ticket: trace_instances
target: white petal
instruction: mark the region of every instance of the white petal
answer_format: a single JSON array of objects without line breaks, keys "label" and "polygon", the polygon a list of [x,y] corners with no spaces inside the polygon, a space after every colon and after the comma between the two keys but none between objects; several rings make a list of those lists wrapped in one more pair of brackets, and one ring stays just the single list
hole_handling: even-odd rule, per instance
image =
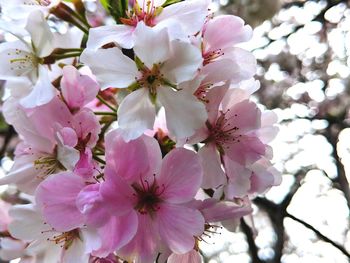
[{"label": "white petal", "polygon": [[184,90],[180,91],[175,91],[170,88],[166,87],[162,87],[158,89],[158,98],[162,105],[164,106],[166,114],[166,122],[170,132],[177,138],[181,138],[188,137],[194,134],[196,130],[200,128],[204,125],[207,118],[207,115],[205,107],[203,103],[197,100],[197,98],[190,93]]},{"label": "white petal", "polygon": [[208,13],[208,7],[211,1],[207,0],[194,0],[190,1],[185,1],[174,4],[164,8],[160,15],[156,18],[156,22],[159,23],[168,19],[173,19],[177,20],[180,25],[188,35],[193,35],[202,29],[205,20]]},{"label": "white petal", "polygon": [[87,48],[92,50],[96,50],[106,44],[113,42],[115,42],[123,48],[129,49],[133,47],[133,38],[132,40],[133,27],[125,25],[110,25],[106,26],[102,26],[89,29],[89,37],[87,43]]},{"label": "white petal", "polygon": [[72,147],[67,146],[60,144],[59,144],[57,148],[57,158],[62,165],[68,170],[70,170],[72,171],[79,160],[80,159],[80,155],[79,151]]},{"label": "white petal", "polygon": [[99,49],[95,52],[89,49],[85,49],[80,58],[81,62],[89,66],[100,84],[102,89],[105,89],[111,87],[126,88],[135,81],[135,79],[138,75],[138,71],[134,61],[129,58],[122,53],[120,49],[116,48],[111,48],[107,49]]},{"label": "white petal", "polygon": [[90,255],[86,253],[85,254],[84,243],[79,239],[75,239],[72,244],[67,250],[63,250],[63,261],[61,262],[68,263],[88,263],[89,261]]},{"label": "white petal", "polygon": [[118,109],[118,115],[119,117],[118,122],[119,126],[123,131],[123,138],[128,141],[136,138],[140,136],[148,129],[152,129],[154,122],[156,113],[155,108],[150,99],[148,89],[142,88],[133,92],[124,98]]},{"label": "white petal", "polygon": [[33,155],[21,155],[16,157],[14,164],[11,169],[9,173],[4,177],[0,178],[0,185],[11,184],[15,184],[20,191],[30,194],[34,194],[36,188],[42,181],[39,175],[41,171],[37,169],[34,165],[35,160],[39,159],[39,155]]},{"label": "white petal", "polygon": [[0,238],[0,248],[1,246],[0,253],[0,259],[8,261],[24,256],[25,249],[26,245],[26,243],[20,240],[16,240],[11,238],[5,238],[7,237],[3,238]]},{"label": "white petal", "polygon": [[167,29],[156,30],[155,28],[151,28],[147,26],[141,21],[137,26],[134,33],[134,50],[136,54],[147,67],[150,68],[155,64],[166,61],[171,55],[170,50],[170,44]]},{"label": "white petal", "polygon": [[40,11],[33,11],[29,16],[27,21],[26,30],[30,33],[33,45],[35,49],[36,53],[38,57],[44,57],[50,55],[54,49],[53,44],[53,40],[54,38],[52,33],[45,18],[43,13]]},{"label": "white petal", "polygon": [[39,78],[33,89],[31,93],[21,100],[21,105],[26,108],[32,108],[43,105],[51,101],[56,94],[56,91],[49,78],[47,70],[44,66],[40,66],[39,69]]},{"label": "white petal", "polygon": [[161,69],[161,71],[167,79],[173,83],[179,83],[193,79],[198,70],[202,64],[203,59],[200,50],[191,44],[175,40],[171,42],[172,56],[169,60],[165,62],[164,66]]},{"label": "white petal", "polygon": [[49,227],[45,226],[40,214],[34,207],[31,203],[27,205],[16,205],[10,209],[9,214],[13,220],[9,226],[9,231],[13,237],[24,240],[29,241],[34,240],[38,238],[42,235],[41,231],[46,228],[49,229]]},{"label": "white petal", "polygon": [[31,58],[34,59],[34,55],[30,49],[21,41],[12,42],[4,43],[0,45],[0,79],[9,80],[15,80],[21,77],[25,78],[25,77],[34,75],[33,72],[36,73],[36,66],[32,62]]}]

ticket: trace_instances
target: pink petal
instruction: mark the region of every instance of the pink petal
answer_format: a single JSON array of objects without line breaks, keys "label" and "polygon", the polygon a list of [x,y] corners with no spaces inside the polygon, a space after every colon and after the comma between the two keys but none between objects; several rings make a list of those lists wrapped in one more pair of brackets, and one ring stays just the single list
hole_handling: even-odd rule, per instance
[{"label": "pink petal", "polygon": [[97,141],[98,141],[100,130],[101,132],[101,126],[96,116],[90,109],[84,108],[74,115],[72,125],[76,132],[79,139],[85,142],[86,144],[85,146],[91,148],[95,146]]},{"label": "pink petal", "polygon": [[217,117],[220,104],[226,93],[228,89],[230,83],[226,83],[220,86],[217,86],[208,91],[205,98],[208,102],[207,104],[206,102],[206,107],[208,114],[208,120],[210,124],[214,125],[217,118]]},{"label": "pink petal", "polygon": [[37,204],[40,208],[43,214],[44,219],[53,227],[58,231],[69,231],[82,226],[84,222],[83,216],[78,209],[76,205],[76,199],[78,194],[85,185],[84,181],[78,176],[70,172],[63,172],[50,177],[40,184],[37,189],[35,195]]},{"label": "pink petal", "polygon": [[176,148],[166,155],[163,161],[158,183],[160,185],[164,185],[164,191],[161,197],[168,202],[176,204],[186,202],[191,200],[196,194],[201,184],[202,180],[202,169],[199,158],[197,154],[189,150],[182,148]]},{"label": "pink petal", "polygon": [[[130,182],[133,182],[139,179],[141,175],[145,174],[149,172],[150,168],[153,164],[147,155],[152,151],[147,149],[154,149],[154,146],[150,143],[145,144],[143,137],[127,142],[122,138],[120,130],[115,130],[108,133],[105,140],[106,144],[106,156],[107,168],[110,170],[111,174],[107,173],[105,178],[112,177],[108,179],[113,179],[114,175],[117,175]],[[152,153],[152,155],[156,155],[160,153]],[[155,160],[154,156],[150,158]]]},{"label": "pink petal", "polygon": [[106,181],[101,184],[101,194],[105,208],[113,215],[117,216],[121,216],[126,214],[132,211],[137,201],[134,195],[134,191],[124,179],[117,174],[115,174],[111,169],[105,168]]},{"label": "pink petal", "polygon": [[221,167],[221,162],[219,154],[214,144],[207,144],[198,151],[198,154],[200,158],[203,169],[203,177],[202,188],[207,189],[211,188],[215,188],[226,183],[227,179],[225,174]]},{"label": "pink petal", "polygon": [[163,9],[161,13],[156,18],[156,23],[160,23],[165,22],[169,19],[174,20],[181,26],[187,35],[193,35],[200,31],[202,27],[206,17],[208,13],[208,7],[211,1],[207,0],[194,0],[192,1],[185,1],[173,4]]},{"label": "pink petal", "polygon": [[204,229],[204,219],[199,211],[182,206],[167,204],[163,204],[157,213],[158,215],[157,220],[159,228],[159,232],[162,239],[169,247],[174,253],[183,254],[188,252],[194,248],[195,243],[194,236],[199,236],[203,233]]},{"label": "pink petal", "polygon": [[266,152],[266,146],[256,137],[254,135],[252,136],[241,135],[237,140],[230,143],[224,145],[224,151],[226,156],[232,160],[236,161],[242,165],[251,164],[261,158]]},{"label": "pink petal", "polygon": [[132,211],[124,216],[114,217],[110,217],[109,222],[99,229],[99,234],[101,238],[102,242],[102,246],[98,250],[93,252],[93,256],[94,255],[101,257],[105,257],[129,243],[135,235],[138,227],[138,219],[137,215],[134,211]]},{"label": "pink petal", "polygon": [[205,26],[203,39],[205,44],[205,51],[207,52],[214,51],[218,49],[223,49],[234,46],[235,44],[248,41],[252,35],[252,28],[248,25],[244,26],[244,21],[240,18],[236,16],[230,15],[220,15],[209,21]]},{"label": "pink petal", "polygon": [[86,75],[81,75],[75,67],[68,65],[63,68],[63,76],[61,80],[61,88],[62,94],[66,102],[70,108],[74,110],[79,109],[94,99],[99,91],[99,87],[95,81]]},{"label": "pink petal", "polygon": [[225,195],[228,200],[232,199],[235,197],[241,197],[247,194],[251,186],[250,181],[251,176],[252,174],[251,170],[250,170],[243,166],[227,158],[224,158],[225,162],[225,165],[226,173],[229,179],[229,181],[225,191]]},{"label": "pink petal", "polygon": [[85,217],[85,221],[87,225],[95,227],[99,227],[105,224],[109,220],[110,216],[108,212],[104,207],[103,201],[100,192],[100,184],[92,184],[83,188],[79,193],[76,200],[76,205],[79,210]]},{"label": "pink petal", "polygon": [[185,254],[171,254],[167,261],[167,263],[201,263],[202,261],[201,257],[198,251],[197,251],[193,249]]},{"label": "pink petal", "polygon": [[72,115],[69,110],[65,103],[58,97],[54,97],[50,102],[44,105],[37,107],[30,111],[28,111],[28,116],[30,120],[35,126],[39,134],[41,134],[47,138],[51,139],[53,142],[55,139],[55,128],[58,124],[62,127],[71,127]]},{"label": "pink petal", "polygon": [[231,127],[238,127],[237,134],[243,134],[249,131],[255,130],[261,127],[261,112],[255,103],[248,100],[243,101],[238,103],[231,108],[229,110],[224,117],[227,119],[227,123],[229,123]]},{"label": "pink petal", "polygon": [[156,225],[148,215],[138,214],[138,225],[137,232],[133,239],[127,244],[117,252],[120,257],[128,259],[131,262],[153,263],[155,260],[158,254],[160,242],[159,237],[158,230]]},{"label": "pink petal", "polygon": [[84,152],[80,152],[80,156],[79,160],[76,164],[74,169],[74,173],[86,179],[90,179],[94,174],[97,170],[98,164],[94,161],[92,157],[92,153],[90,148],[85,148],[85,150]]},{"label": "pink petal", "polygon": [[59,136],[60,142],[64,145],[72,147],[74,147],[77,145],[78,141],[77,135],[73,128],[68,127],[64,127],[57,132],[57,136]]},{"label": "pink petal", "polygon": [[252,207],[248,204],[238,204],[234,202],[230,201],[220,201],[212,199],[206,199],[203,203],[203,208],[200,210],[204,217],[206,222],[213,223],[223,221],[223,220],[238,219],[248,214],[252,213]]}]

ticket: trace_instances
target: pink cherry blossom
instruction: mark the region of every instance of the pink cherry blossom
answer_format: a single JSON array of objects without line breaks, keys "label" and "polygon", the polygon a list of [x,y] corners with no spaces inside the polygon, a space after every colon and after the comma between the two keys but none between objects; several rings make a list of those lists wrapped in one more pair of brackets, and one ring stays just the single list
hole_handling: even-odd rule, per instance
[{"label": "pink cherry blossom", "polygon": [[61,86],[62,94],[67,104],[71,111],[76,112],[94,99],[99,91],[99,87],[95,81],[88,76],[80,74],[76,68],[72,66],[65,66],[63,69],[63,76],[61,82]]},{"label": "pink cherry blossom", "polygon": [[[105,203],[109,208],[110,213],[116,216],[128,215],[131,219],[137,214],[138,231],[130,242],[119,251],[122,256],[128,258],[133,257],[138,262],[153,262],[161,241],[165,243],[171,250],[177,253],[186,253],[194,247],[194,236],[198,236],[203,232],[204,220],[198,210],[187,207],[186,203],[193,199],[201,182],[201,169],[198,157],[193,152],[183,149],[176,149],[172,151],[161,161],[160,149],[155,140],[143,136],[128,143],[124,142],[119,132],[115,131],[109,134],[106,139],[107,165],[105,171],[106,181],[102,183],[101,192]],[[132,159],[133,165],[128,164]]]},{"label": "pink cherry blossom", "polygon": [[204,26],[202,34],[202,48],[203,64],[202,75],[215,74],[219,74],[224,82],[225,81],[229,80],[233,83],[237,83],[243,80],[249,79],[256,73],[256,61],[254,57],[250,52],[234,46],[239,43],[248,41],[252,35],[252,30],[250,26],[244,25],[244,21],[238,17],[230,15],[221,15],[209,20]]}]

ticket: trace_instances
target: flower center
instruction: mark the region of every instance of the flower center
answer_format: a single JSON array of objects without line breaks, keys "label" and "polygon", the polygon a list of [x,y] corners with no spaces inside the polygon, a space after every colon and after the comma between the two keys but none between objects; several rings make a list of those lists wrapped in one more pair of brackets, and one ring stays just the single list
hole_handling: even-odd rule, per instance
[{"label": "flower center", "polygon": [[144,214],[149,214],[153,217],[154,213],[160,209],[159,204],[163,201],[161,197],[165,189],[164,185],[159,186],[154,175],[152,184],[150,184],[148,180],[140,178],[140,183],[136,183],[132,185],[136,193],[134,194],[138,199],[138,201],[135,207],[135,208],[139,213]]},{"label": "flower center", "polygon": [[159,15],[162,10],[162,7],[155,7],[153,1],[154,0],[150,1],[145,1],[142,8],[138,3],[138,1],[135,1],[135,3],[132,9],[128,12],[127,17],[128,18],[120,18],[120,20],[123,24],[135,27],[137,26],[138,22],[143,21],[147,26],[151,27],[155,26],[155,22],[154,20],[157,15]]},{"label": "flower center", "polygon": [[44,179],[49,175],[65,170],[64,166],[60,163],[56,156],[50,155],[46,156],[44,156],[34,161],[34,166],[36,170],[41,170],[41,172],[36,176],[39,178]]},{"label": "flower center", "polygon": [[231,115],[228,119],[226,116],[229,111],[228,109],[226,113],[220,112],[221,115],[219,117],[216,122],[214,126],[213,126],[208,123],[207,122],[207,126],[210,132],[210,137],[206,140],[211,141],[215,141],[216,144],[220,151],[224,151],[224,149],[230,147],[226,144],[239,143],[242,135],[236,133],[239,129],[239,127],[235,126],[232,125],[232,121],[238,116],[237,114]]},{"label": "flower center", "polygon": [[154,64],[151,70],[144,66],[139,70],[143,73],[141,78],[137,80],[137,82],[141,87],[145,87],[149,89],[150,95],[155,96],[157,92],[157,88],[161,86],[161,85],[164,81],[164,76],[160,71],[160,64]]},{"label": "flower center", "polygon": [[208,52],[202,52],[203,60],[203,66],[204,66],[212,62],[218,58],[224,55],[224,52],[223,54],[222,49],[217,49],[219,50],[216,50]]},{"label": "flower center", "polygon": [[11,70],[17,72],[15,73],[19,76],[23,74],[29,73],[32,69],[37,67],[39,63],[39,60],[34,54],[17,49],[15,49],[15,51],[8,52],[7,54],[9,57],[9,61],[11,65]]},{"label": "flower center", "polygon": [[[79,232],[78,229],[75,229],[68,232],[64,232],[58,235],[56,235],[51,238],[47,238],[48,242],[49,241],[55,242],[55,244],[60,244],[60,246],[66,250],[72,245],[75,239],[80,238]],[[43,232],[45,232],[44,230]]]}]

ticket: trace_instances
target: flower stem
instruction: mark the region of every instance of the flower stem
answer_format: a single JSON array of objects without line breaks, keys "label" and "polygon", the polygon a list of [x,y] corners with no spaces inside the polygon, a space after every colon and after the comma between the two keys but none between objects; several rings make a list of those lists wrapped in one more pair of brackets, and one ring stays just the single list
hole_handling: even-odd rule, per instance
[{"label": "flower stem", "polygon": [[106,101],[102,96],[98,95],[97,94],[97,99],[102,103],[112,110],[113,112],[117,112],[117,110]]},{"label": "flower stem", "polygon": [[94,112],[95,115],[105,115],[112,116],[116,116],[118,115],[114,112]]}]

